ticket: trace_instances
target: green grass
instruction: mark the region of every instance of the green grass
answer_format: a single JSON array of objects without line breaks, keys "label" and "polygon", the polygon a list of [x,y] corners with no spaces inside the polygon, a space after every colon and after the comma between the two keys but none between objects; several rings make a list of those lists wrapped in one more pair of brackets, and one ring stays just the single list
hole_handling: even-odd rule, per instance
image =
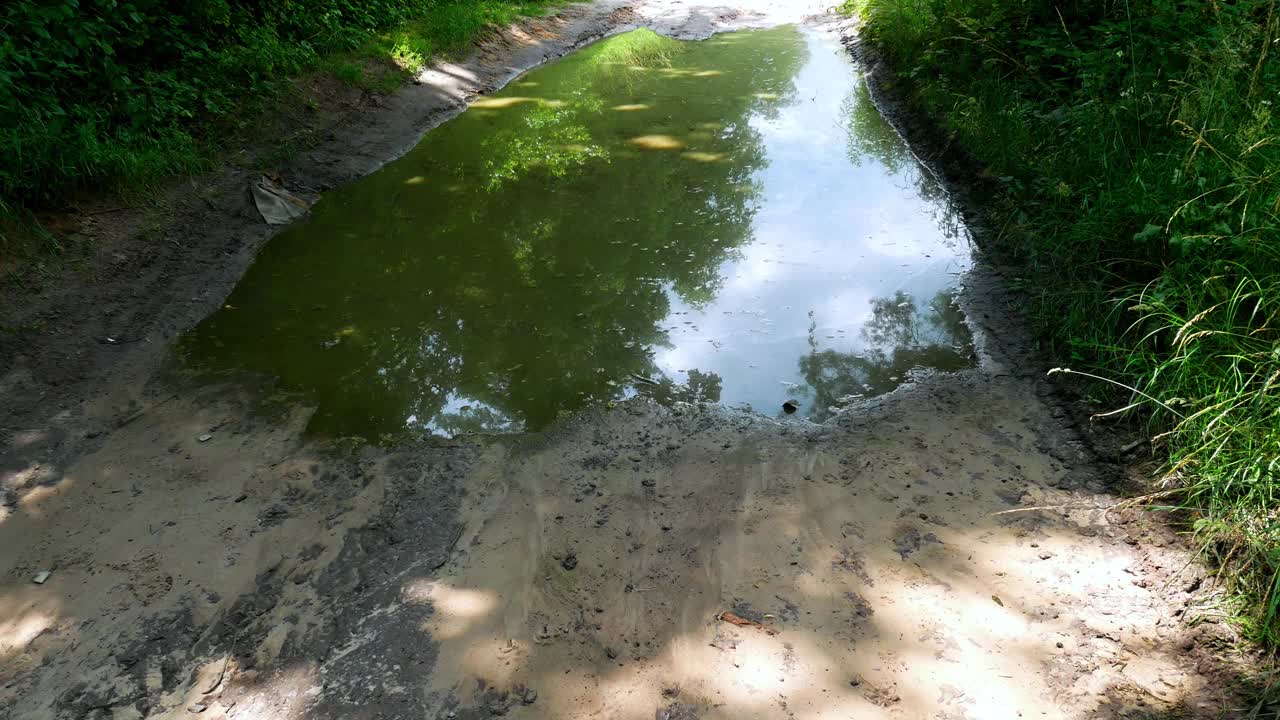
[{"label": "green grass", "polygon": [[82,190],[111,193],[149,188],[168,177],[201,171],[216,161],[227,131],[289,89],[291,79],[316,70],[330,73],[355,86],[374,92],[390,92],[435,58],[459,52],[491,28],[539,12],[564,0],[312,0],[306,3],[260,3],[243,0],[197,0],[176,4],[121,0],[13,0],[0,6],[0,213],[15,214],[25,209],[56,206]]},{"label": "green grass", "polygon": [[323,59],[320,67],[352,85],[374,92],[386,93],[394,90],[406,80],[415,76],[435,59],[456,57],[493,28],[508,25],[524,17],[542,15],[551,6],[566,4],[569,0],[455,0],[435,4],[429,12],[382,32],[371,34],[357,47],[350,51],[337,53]]},{"label": "green grass", "polygon": [[677,54],[683,49],[681,43],[643,28],[616,38],[601,49],[597,57],[597,65],[623,68],[628,71],[638,68],[648,69],[670,67]]},{"label": "green grass", "polygon": [[854,0],[843,8],[863,16],[865,36],[888,60],[901,91],[990,173],[986,208],[997,235],[989,249],[1017,263],[1039,337],[1062,365],[1108,380],[1089,387],[1093,397],[1117,410],[1097,422],[1130,422],[1149,438],[1165,464],[1152,484],[1151,503],[1177,509],[1235,594],[1234,617],[1248,636],[1275,646],[1280,640],[1280,241],[1280,68],[1271,39],[1280,35],[1280,14],[1272,1],[1196,4],[1159,0],[1056,4],[1040,0]]}]

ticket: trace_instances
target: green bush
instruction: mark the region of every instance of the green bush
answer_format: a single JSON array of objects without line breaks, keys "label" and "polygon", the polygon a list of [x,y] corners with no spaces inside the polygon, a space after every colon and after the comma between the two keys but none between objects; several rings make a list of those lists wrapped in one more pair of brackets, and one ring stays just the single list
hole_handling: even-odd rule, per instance
[{"label": "green bush", "polygon": [[917,110],[937,118],[941,127],[989,171],[994,189],[988,203],[998,236],[992,249],[1014,259],[1023,269],[1022,285],[1033,300],[1034,318],[1050,352],[1072,368],[1104,378],[1125,391],[1103,398],[1142,420],[1169,461],[1152,495],[1186,510],[1207,551],[1232,570],[1226,574],[1251,602],[1239,617],[1255,638],[1280,641],[1280,257],[1280,128],[1277,124],[1280,76],[1274,44],[1280,36],[1280,15],[1274,2],[1255,0],[1203,3],[1157,0],[1086,2],[1031,0],[857,0],[844,6],[863,15],[865,36],[887,59]]},{"label": "green bush", "polygon": [[210,121],[237,111],[248,97],[270,95],[284,81],[313,66],[321,55],[382,48],[385,32],[416,21],[436,35],[402,34],[394,48],[422,64],[433,45],[463,44],[492,22],[506,21],[540,3],[536,0],[9,0],[0,7],[0,207],[55,202],[81,186],[114,188],[137,185],[165,175],[194,171],[207,155],[204,137]]}]

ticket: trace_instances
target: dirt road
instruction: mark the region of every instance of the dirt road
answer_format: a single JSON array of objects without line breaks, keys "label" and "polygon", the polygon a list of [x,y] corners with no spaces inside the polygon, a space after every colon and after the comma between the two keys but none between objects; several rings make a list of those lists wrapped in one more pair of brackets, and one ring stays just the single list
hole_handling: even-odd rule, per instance
[{"label": "dirt road", "polygon": [[[436,612],[424,627],[441,645],[430,685],[443,709],[477,718],[533,687],[539,700],[522,714],[540,717],[692,717],[754,718],[941,717],[1124,717],[1127,711],[1180,703],[1213,706],[1213,691],[1194,671],[1195,637],[1179,627],[1178,612],[1199,575],[1161,572],[1178,560],[1128,545],[1124,515],[1104,511],[1114,500],[1087,488],[1098,479],[1082,474],[1070,439],[1027,383],[972,375],[921,384],[831,429],[811,430],[760,420],[620,413],[583,422],[518,462],[505,453],[477,469],[463,505],[463,550],[435,576],[407,582],[405,592],[431,600]],[[754,623],[742,627],[726,611]]]},{"label": "dirt road", "polygon": [[[1231,632],[1204,612],[1214,586],[1165,527],[1115,506],[1122,472],[1099,461],[1094,438],[1034,366],[998,274],[979,267],[962,297],[981,357],[975,370],[922,378],[823,425],[696,406],[664,409],[639,401],[588,411],[545,433],[387,448],[302,440],[308,410],[282,399],[263,405],[272,388],[192,389],[160,371],[167,342],[217,304],[264,238],[232,176],[210,184],[213,199],[176,235],[189,253],[153,256],[142,278],[99,278],[78,298],[52,292],[41,300],[63,330],[6,340],[3,505],[0,518],[0,716],[17,718],[485,718],[499,716],[565,718],[1028,718],[1213,717],[1230,706],[1239,658],[1223,650]],[[361,124],[346,124],[293,169],[299,184],[330,185],[377,167],[477,91],[492,90],[519,71],[609,31],[642,24],[683,37],[799,19],[816,10],[798,2],[709,8],[664,1],[575,6],[558,19],[533,22],[488,44],[469,62],[435,69]],[[96,297],[111,313],[89,312]]]}]

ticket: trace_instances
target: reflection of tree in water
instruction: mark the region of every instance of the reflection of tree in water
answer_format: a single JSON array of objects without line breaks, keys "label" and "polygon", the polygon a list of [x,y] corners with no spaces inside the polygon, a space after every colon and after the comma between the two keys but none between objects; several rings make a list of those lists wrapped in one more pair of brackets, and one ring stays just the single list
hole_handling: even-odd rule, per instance
[{"label": "reflection of tree in water", "polygon": [[[621,397],[631,374],[654,378],[671,399],[719,397],[719,377],[690,373],[691,385],[682,388],[659,376],[651,351],[668,343],[660,324],[669,312],[669,291],[695,306],[711,300],[719,288],[718,267],[749,239],[759,191],[752,177],[766,162],[761,139],[747,120],[793,93],[792,78],[803,61],[803,38],[792,29],[756,33],[754,42],[725,47],[671,42],[670,69],[635,70],[633,80],[621,86],[605,72],[597,88],[592,67],[611,57],[608,41],[537,72],[433,132],[407,157],[321,201],[309,223],[287,230],[266,247],[223,309],[195,330],[184,347],[212,367],[245,369],[277,375],[285,386],[314,391],[318,404],[313,430],[374,436],[402,431],[407,418],[453,431],[541,426],[587,400]],[[671,138],[656,144],[635,142],[642,137]]]},{"label": "reflection of tree in water", "polygon": [[905,172],[919,197],[926,201],[928,207],[940,209],[934,214],[945,237],[954,238],[961,236],[963,225],[956,206],[950,200],[944,188],[935,176],[918,162],[906,143],[875,106],[865,82],[858,82],[844,102],[844,113],[847,119],[846,153],[852,165],[861,166],[869,158],[877,162],[891,175],[900,175]]},{"label": "reflection of tree in water", "polygon": [[923,310],[919,309],[914,298],[899,290],[893,296],[872,298],[872,318],[863,326],[862,335],[867,344],[864,352],[848,353],[819,349],[815,324],[811,323],[809,331],[810,353],[800,359],[800,370],[813,392],[813,419],[820,421],[828,417],[841,406],[859,398],[882,394],[898,386],[913,368],[956,369],[970,365],[971,339],[962,313],[946,291],[938,292]]},{"label": "reflection of tree in water", "polygon": [[597,98],[580,94],[569,102],[540,103],[526,112],[522,124],[500,130],[481,141],[481,149],[486,157],[485,166],[488,176],[486,190],[493,191],[500,189],[505,182],[517,180],[536,169],[553,178],[563,177],[572,169],[593,160],[607,160],[608,154],[604,148],[593,143],[584,115],[602,113],[604,104]]},{"label": "reflection of tree in water", "polygon": [[849,96],[844,101],[843,109],[847,119],[847,143],[846,152],[851,163],[860,167],[868,156],[877,161],[891,174],[896,174],[909,167],[914,167],[915,161],[906,144],[875,106],[864,82],[858,82]]},{"label": "reflection of tree in water", "polygon": [[688,380],[685,384],[677,384],[668,376],[655,383],[643,383],[636,386],[638,391],[664,405],[669,405],[675,402],[696,403],[719,403],[722,390],[722,379],[719,374],[712,372],[705,372],[695,369],[687,370]]}]

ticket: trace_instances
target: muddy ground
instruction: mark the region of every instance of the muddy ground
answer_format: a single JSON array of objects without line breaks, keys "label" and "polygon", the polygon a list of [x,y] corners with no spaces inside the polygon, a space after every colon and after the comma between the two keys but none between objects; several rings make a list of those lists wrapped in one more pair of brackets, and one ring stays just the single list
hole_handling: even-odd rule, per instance
[{"label": "muddy ground", "polygon": [[[219,304],[271,231],[257,217],[244,187],[257,173],[232,165],[164,196],[163,206],[83,215],[77,225],[93,252],[31,295],[6,294],[0,343],[0,717],[483,718],[502,716],[565,718],[1013,718],[1217,717],[1238,707],[1234,684],[1249,661],[1211,609],[1217,588],[1160,518],[1117,507],[1130,474],[1114,461],[1116,440],[1078,419],[1081,410],[1043,377],[997,270],[979,263],[960,298],[974,327],[980,363],[973,371],[923,377],[826,425],[691,406],[664,409],[640,401],[585,412],[545,433],[384,448],[303,439],[309,408],[260,401],[272,388],[190,388],[161,372],[168,343]],[[818,3],[741,0],[732,6],[599,0],[491,37],[467,62],[437,66],[393,97],[360,102],[317,123],[317,143],[282,172],[292,189],[312,193],[362,175],[409,148],[424,132],[525,69],[613,31],[644,25],[681,37],[805,19],[824,10]]]}]

